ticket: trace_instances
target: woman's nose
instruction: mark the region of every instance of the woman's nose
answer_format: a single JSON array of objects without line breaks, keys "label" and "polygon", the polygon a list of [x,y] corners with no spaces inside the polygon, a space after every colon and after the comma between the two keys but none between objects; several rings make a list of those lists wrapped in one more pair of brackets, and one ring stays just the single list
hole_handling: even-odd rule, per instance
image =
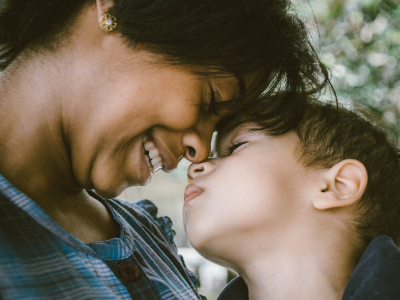
[{"label": "woman's nose", "polygon": [[199,133],[194,130],[190,130],[192,131],[186,133],[183,138],[183,145],[185,149],[185,153],[184,154],[186,158],[190,161],[194,163],[199,163],[203,161],[208,158],[210,153],[211,147],[211,140],[212,134],[203,135]]},{"label": "woman's nose", "polygon": [[209,157],[211,148],[211,142],[216,122],[218,118],[216,117],[202,117],[196,126],[185,132],[182,142],[185,149],[185,157],[190,161],[194,163],[199,163],[205,160]]},{"label": "woman's nose", "polygon": [[210,146],[211,140],[209,141],[202,140],[201,138],[191,137],[186,137],[183,142],[185,149],[185,158],[194,163],[198,163],[204,160],[209,156],[210,150]]}]

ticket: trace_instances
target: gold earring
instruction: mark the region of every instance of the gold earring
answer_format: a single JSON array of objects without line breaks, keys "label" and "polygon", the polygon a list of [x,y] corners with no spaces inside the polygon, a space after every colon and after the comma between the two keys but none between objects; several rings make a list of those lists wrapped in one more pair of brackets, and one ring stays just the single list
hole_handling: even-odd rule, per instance
[{"label": "gold earring", "polygon": [[109,14],[104,14],[101,19],[100,22],[101,26],[105,31],[110,32],[114,30],[117,26],[116,18],[113,16]]}]

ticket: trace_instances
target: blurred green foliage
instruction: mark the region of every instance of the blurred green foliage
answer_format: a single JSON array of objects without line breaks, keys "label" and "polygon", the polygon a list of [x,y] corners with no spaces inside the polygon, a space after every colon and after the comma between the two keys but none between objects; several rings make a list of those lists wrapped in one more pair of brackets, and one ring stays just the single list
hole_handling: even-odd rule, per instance
[{"label": "blurred green foliage", "polygon": [[296,12],[302,16],[308,18],[308,24],[312,32],[315,49],[319,54],[322,62],[329,67],[332,73],[332,82],[338,94],[339,100],[352,101],[353,104],[359,104],[372,110],[380,117],[384,118],[393,123],[400,129],[400,9],[399,0],[311,0],[306,2],[299,0],[294,1]]}]

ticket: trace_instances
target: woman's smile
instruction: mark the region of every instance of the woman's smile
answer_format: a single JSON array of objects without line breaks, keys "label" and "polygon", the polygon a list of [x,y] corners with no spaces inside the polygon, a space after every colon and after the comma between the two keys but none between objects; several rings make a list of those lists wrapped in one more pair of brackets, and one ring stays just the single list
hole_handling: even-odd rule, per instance
[{"label": "woman's smile", "polygon": [[158,171],[163,168],[163,160],[161,156],[160,155],[159,151],[152,140],[146,135],[143,139],[143,143],[144,153],[145,159],[150,171],[154,173]]}]

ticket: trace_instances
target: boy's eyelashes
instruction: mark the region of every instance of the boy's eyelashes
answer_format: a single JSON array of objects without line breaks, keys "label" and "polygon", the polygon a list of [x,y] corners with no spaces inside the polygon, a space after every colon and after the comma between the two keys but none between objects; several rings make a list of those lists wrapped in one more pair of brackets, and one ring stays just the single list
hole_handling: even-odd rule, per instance
[{"label": "boy's eyelashes", "polygon": [[246,142],[248,141],[236,141],[238,142],[234,142],[230,145],[226,147],[225,148],[224,152],[226,155],[230,155],[238,148],[244,144],[248,143]]}]

